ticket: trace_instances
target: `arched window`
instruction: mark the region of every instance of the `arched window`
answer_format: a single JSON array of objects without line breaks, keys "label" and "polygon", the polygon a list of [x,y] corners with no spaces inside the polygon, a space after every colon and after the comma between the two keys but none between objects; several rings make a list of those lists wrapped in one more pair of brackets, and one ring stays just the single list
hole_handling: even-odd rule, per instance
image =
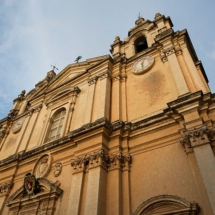
[{"label": "arched window", "polygon": [[51,122],[49,132],[47,137],[47,141],[51,141],[59,138],[62,132],[62,129],[66,113],[66,109],[64,108],[61,109],[55,112],[52,118],[51,117]]},{"label": "arched window", "polygon": [[135,41],[134,46],[135,44],[136,53],[138,53],[148,48],[147,42],[145,37],[143,36],[140,37]]}]

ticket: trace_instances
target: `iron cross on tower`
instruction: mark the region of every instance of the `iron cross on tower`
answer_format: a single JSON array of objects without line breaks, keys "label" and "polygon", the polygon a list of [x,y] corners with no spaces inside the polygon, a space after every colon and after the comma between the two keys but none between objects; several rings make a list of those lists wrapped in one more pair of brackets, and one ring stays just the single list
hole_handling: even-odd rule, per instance
[{"label": "iron cross on tower", "polygon": [[50,66],[53,68],[53,71],[58,70],[57,66],[56,68],[56,63],[53,67],[53,65]]}]

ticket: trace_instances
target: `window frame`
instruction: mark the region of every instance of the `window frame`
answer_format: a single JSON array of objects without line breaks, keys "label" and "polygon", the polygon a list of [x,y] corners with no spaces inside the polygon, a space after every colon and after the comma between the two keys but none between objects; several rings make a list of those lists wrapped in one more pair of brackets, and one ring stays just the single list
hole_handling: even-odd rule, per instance
[{"label": "window frame", "polygon": [[[58,139],[62,137],[63,131],[65,126],[67,114],[67,111],[65,107],[63,107],[55,111],[50,119],[46,137],[45,142],[50,142]],[[56,131],[54,132],[52,134],[52,131]],[[55,125],[53,124],[55,123]],[[54,128],[53,126],[54,125]]]}]

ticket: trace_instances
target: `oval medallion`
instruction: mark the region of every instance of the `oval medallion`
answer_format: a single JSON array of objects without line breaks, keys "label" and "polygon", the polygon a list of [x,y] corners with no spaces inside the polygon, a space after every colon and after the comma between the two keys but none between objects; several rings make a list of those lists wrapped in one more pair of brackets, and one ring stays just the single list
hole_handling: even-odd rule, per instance
[{"label": "oval medallion", "polygon": [[47,154],[46,154],[42,156],[37,160],[37,161],[34,167],[33,172],[33,173],[36,177],[37,178],[44,177],[49,173],[51,164],[51,156]]}]

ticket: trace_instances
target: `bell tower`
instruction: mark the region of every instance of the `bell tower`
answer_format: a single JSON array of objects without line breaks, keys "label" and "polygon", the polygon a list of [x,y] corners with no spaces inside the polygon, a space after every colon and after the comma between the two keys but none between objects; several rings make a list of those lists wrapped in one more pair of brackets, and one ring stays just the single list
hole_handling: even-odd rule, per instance
[{"label": "bell tower", "polygon": [[201,90],[205,93],[209,92],[208,81],[203,67],[201,63],[198,59],[186,29],[180,31],[174,32],[171,18],[157,13],[153,21],[148,20],[140,17],[135,21],[135,26],[128,31],[128,36],[122,42],[119,37],[116,37],[114,42],[111,46],[111,52],[114,59],[124,56],[128,62],[149,55],[153,57],[155,61],[155,65],[151,69],[155,70],[159,68],[165,71],[169,86],[174,95],[173,96],[174,99],[185,94]]}]

